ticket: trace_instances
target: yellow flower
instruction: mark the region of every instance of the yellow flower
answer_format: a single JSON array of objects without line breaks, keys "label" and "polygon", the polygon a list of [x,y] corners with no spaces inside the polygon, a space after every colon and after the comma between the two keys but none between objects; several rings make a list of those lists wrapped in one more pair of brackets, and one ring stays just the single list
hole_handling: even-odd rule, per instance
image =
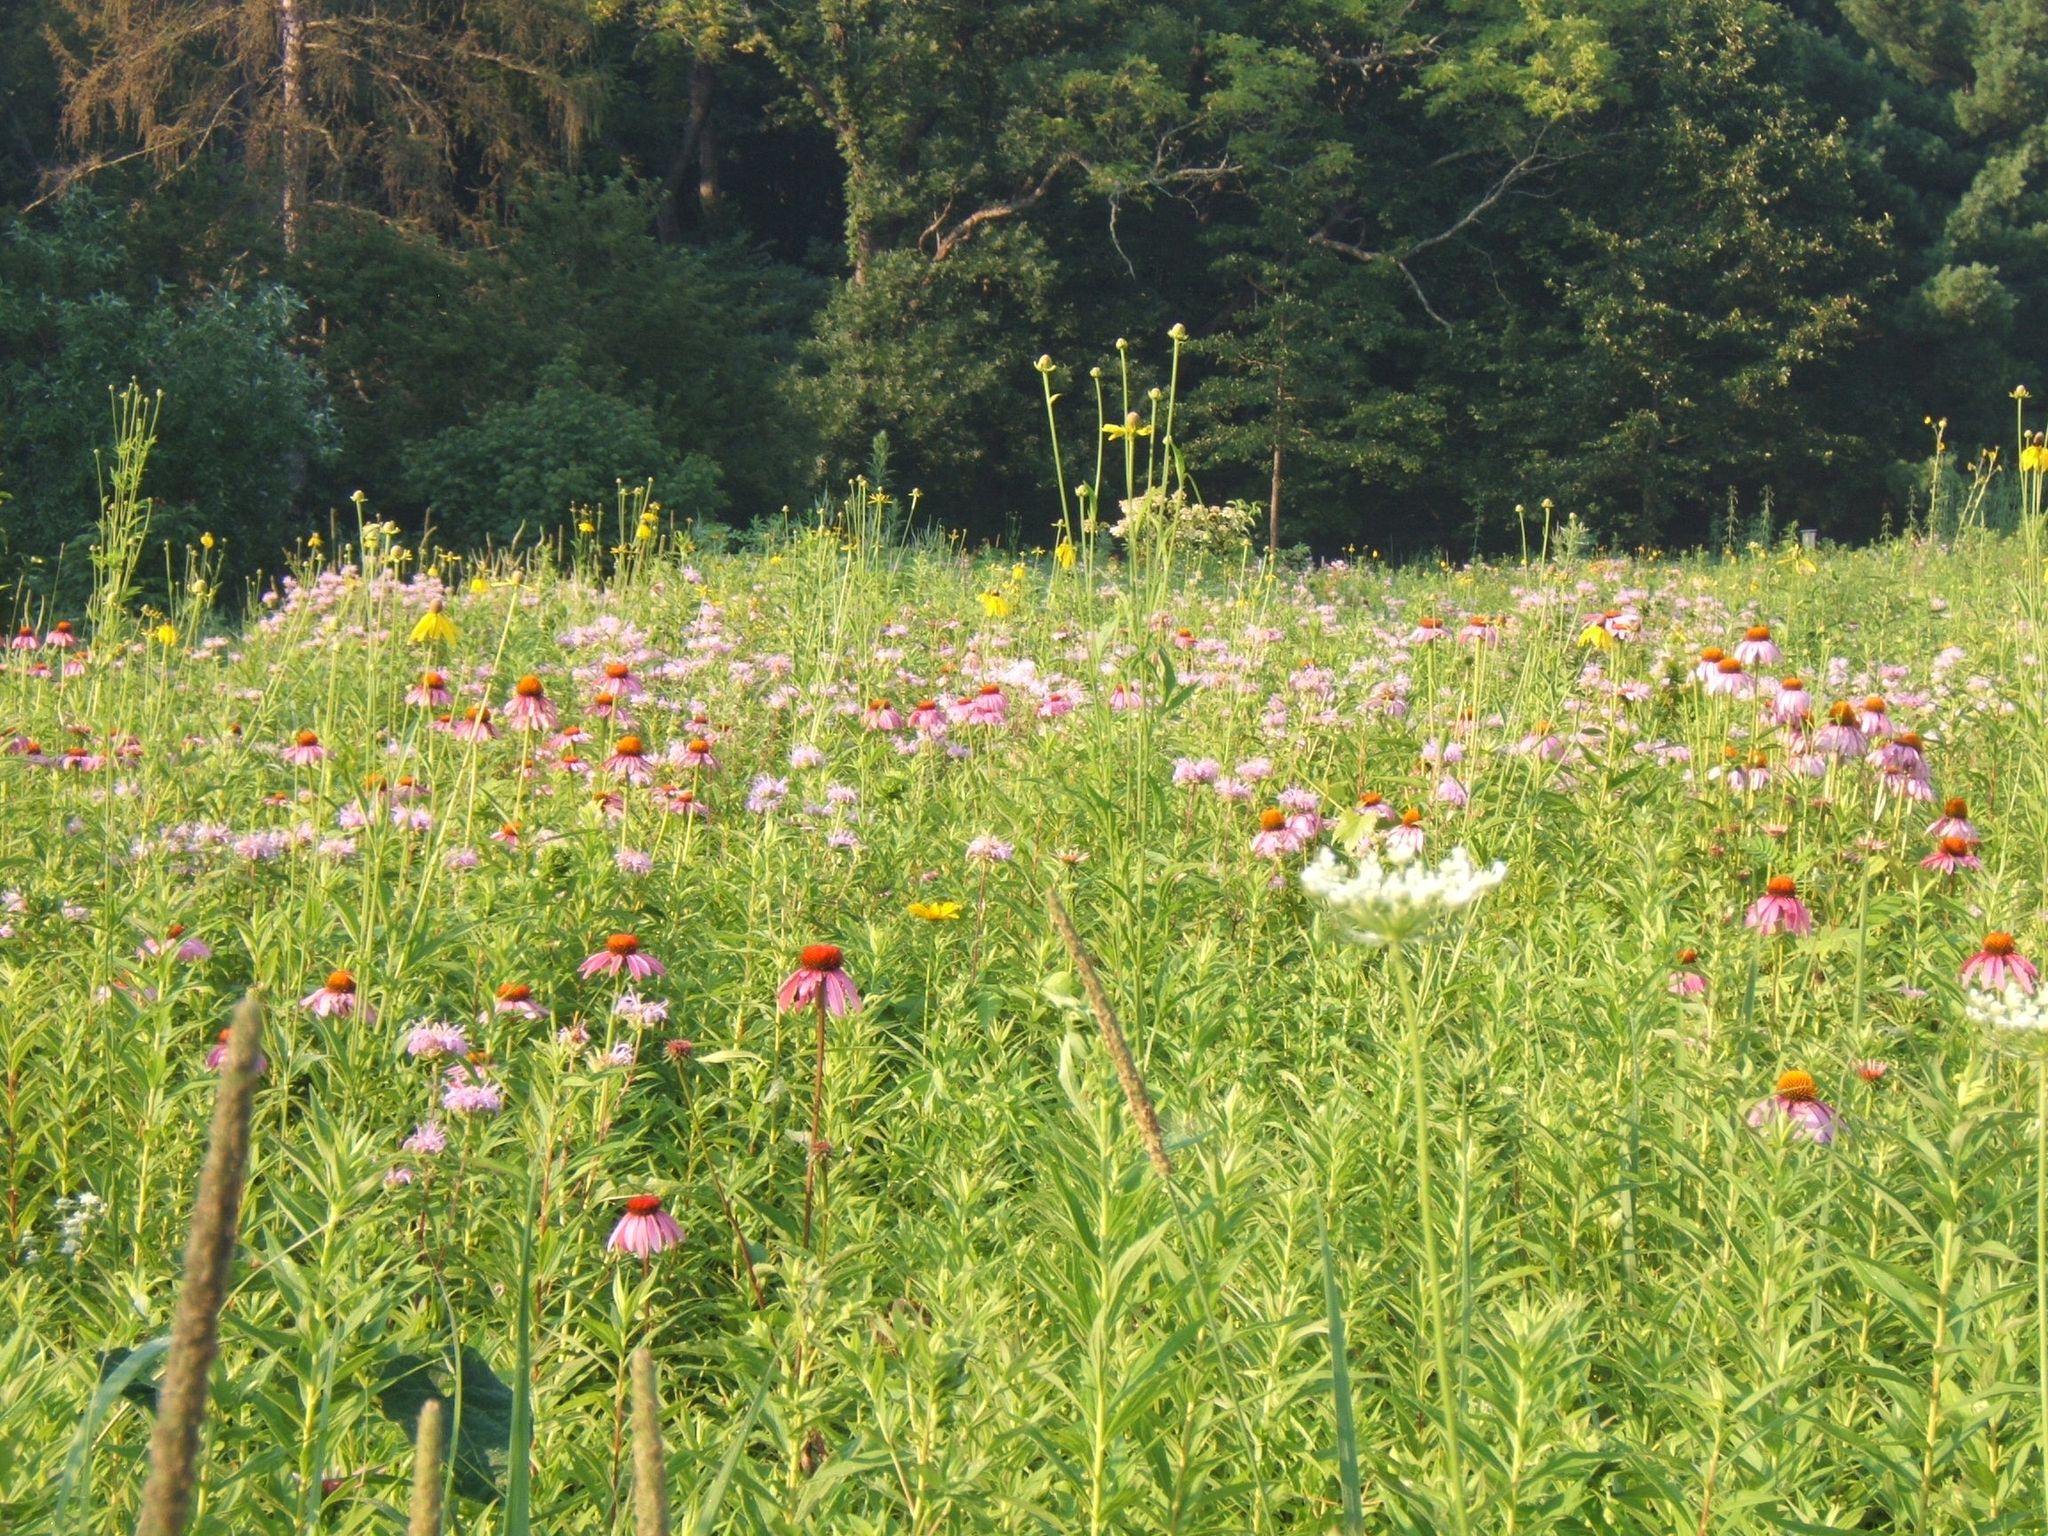
[{"label": "yellow flower", "polygon": [[308,544],[311,549],[318,550],[323,546],[323,540],[316,531],[308,536]]},{"label": "yellow flower", "polygon": [[450,645],[457,639],[457,629],[438,599],[432,603],[413,628],[410,635],[411,643],[417,645]]},{"label": "yellow flower", "polygon": [[1024,580],[1026,575],[1026,566],[1021,563],[1014,563],[1011,569],[1010,577],[1012,582],[1021,584]]},{"label": "yellow flower", "polygon": [[957,901],[939,901],[929,902],[917,901],[909,904],[908,911],[914,917],[930,923],[959,921],[963,911],[962,904]]},{"label": "yellow flower", "polygon": [[1112,440],[1129,441],[1138,437],[1150,437],[1153,432],[1153,427],[1142,423],[1142,419],[1137,411],[1128,412],[1123,424],[1109,423],[1103,426],[1103,434]]},{"label": "yellow flower", "polygon": [[1576,638],[1580,646],[1594,647],[1603,650],[1611,649],[1615,643],[1613,637],[1602,622],[1596,620],[1585,627]]},{"label": "yellow flower", "polygon": [[642,523],[636,533],[636,540],[642,542],[651,541],[655,536],[655,527],[648,523]]},{"label": "yellow flower", "polygon": [[1071,541],[1063,538],[1054,549],[1053,557],[1057,565],[1063,570],[1071,570],[1075,566],[1077,558],[1075,549]]},{"label": "yellow flower", "polygon": [[578,522],[578,533],[587,536],[595,533],[597,527],[594,523],[586,519]]},{"label": "yellow flower", "polygon": [[1010,609],[1008,601],[1001,593],[994,591],[986,591],[979,594],[979,600],[986,616],[999,619],[1008,616]]},{"label": "yellow flower", "polygon": [[214,535],[210,532],[202,533],[200,541],[203,549],[210,550],[215,547],[216,541]]},{"label": "yellow flower", "polygon": [[481,595],[487,593],[489,589],[489,581],[484,577],[480,575],[472,578],[469,583],[469,589],[472,594]]},{"label": "yellow flower", "polygon": [[178,639],[178,633],[174,626],[166,622],[159,625],[153,632],[153,637],[161,644],[167,647],[175,645]]}]

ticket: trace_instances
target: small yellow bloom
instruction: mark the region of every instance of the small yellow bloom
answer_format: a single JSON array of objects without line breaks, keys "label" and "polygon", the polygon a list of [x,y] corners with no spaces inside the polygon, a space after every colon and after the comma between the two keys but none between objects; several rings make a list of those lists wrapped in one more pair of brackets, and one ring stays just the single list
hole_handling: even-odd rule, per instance
[{"label": "small yellow bloom", "polygon": [[323,545],[323,540],[319,534],[316,532],[309,535],[308,540],[309,547],[315,550],[320,549]]},{"label": "small yellow bloom", "polygon": [[1104,436],[1117,441],[1130,441],[1139,437],[1150,437],[1153,433],[1153,427],[1143,423],[1139,412],[1133,411],[1128,413],[1123,423],[1107,423],[1102,428]]},{"label": "small yellow bloom", "polygon": [[457,629],[437,598],[429,607],[411,631],[410,642],[415,645],[450,645],[457,639]]},{"label": "small yellow bloom", "polygon": [[178,639],[178,633],[174,626],[166,622],[159,625],[153,632],[153,637],[161,644],[167,647],[175,645]]},{"label": "small yellow bloom", "polygon": [[582,520],[577,524],[579,534],[587,536],[595,533],[596,525],[588,520]]},{"label": "small yellow bloom", "polygon": [[1010,606],[1007,600],[1001,593],[994,591],[985,591],[978,596],[986,617],[1001,619],[1010,613]]},{"label": "small yellow bloom", "polygon": [[962,904],[957,901],[939,901],[929,902],[917,901],[909,904],[909,914],[928,923],[953,922],[959,920],[963,912]]},{"label": "small yellow bloom", "polygon": [[652,524],[642,523],[636,532],[636,540],[642,542],[651,541],[655,536],[656,530]]},{"label": "small yellow bloom", "polygon": [[216,544],[215,536],[210,532],[204,532],[201,536],[200,542],[203,549],[210,550],[214,548]]},{"label": "small yellow bloom", "polygon": [[1077,558],[1075,548],[1071,541],[1063,538],[1054,549],[1053,558],[1061,570],[1071,570],[1075,566]]},{"label": "small yellow bloom", "polygon": [[469,589],[472,594],[481,595],[487,593],[489,589],[489,581],[484,577],[480,575],[470,578]]},{"label": "small yellow bloom", "polygon": [[1614,638],[1602,622],[1596,620],[1585,627],[1577,637],[1578,645],[1607,650],[1614,646]]}]

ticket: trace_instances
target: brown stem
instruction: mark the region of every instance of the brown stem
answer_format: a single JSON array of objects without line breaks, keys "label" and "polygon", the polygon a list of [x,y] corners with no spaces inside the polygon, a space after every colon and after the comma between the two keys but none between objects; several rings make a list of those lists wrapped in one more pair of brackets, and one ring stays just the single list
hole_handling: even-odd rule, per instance
[{"label": "brown stem", "polygon": [[407,1536],[440,1536],[443,1507],[442,1432],[443,1409],[439,1399],[429,1399],[422,1406],[417,1425]]},{"label": "brown stem", "polygon": [[816,1027],[816,1042],[812,1125],[806,1165],[803,1222],[803,1244],[808,1251],[812,1246],[814,1189],[817,1181],[822,1153],[824,1107],[827,1012],[824,986],[821,979],[815,999]]},{"label": "brown stem", "polygon": [[1047,901],[1052,920],[1076,968],[1107,1049],[1111,1057],[1148,1156],[1163,1180],[1171,1180],[1172,1171],[1158,1118],[1140,1072],[1126,1042],[1095,967],[1055,888],[1047,887]]},{"label": "brown stem", "polygon": [[669,1528],[665,1457],[660,1426],[660,1410],[656,1390],[655,1362],[650,1350],[642,1345],[632,1356],[633,1420],[633,1481],[636,1536],[668,1536]]},{"label": "brown stem", "polygon": [[184,1272],[158,1399],[158,1412],[150,1443],[151,1468],[144,1492],[136,1536],[180,1536],[190,1517],[197,1481],[199,1440],[208,1397],[210,1371],[219,1347],[218,1325],[229,1284],[249,1155],[249,1122],[259,1071],[263,1008],[251,994],[239,1004],[231,1025],[228,1055],[222,1069],[208,1145],[186,1245]]}]

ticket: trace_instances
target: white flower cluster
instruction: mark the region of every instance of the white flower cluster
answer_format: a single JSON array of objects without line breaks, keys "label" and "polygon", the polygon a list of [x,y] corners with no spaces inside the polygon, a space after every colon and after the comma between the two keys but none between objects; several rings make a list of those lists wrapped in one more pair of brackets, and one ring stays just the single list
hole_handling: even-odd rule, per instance
[{"label": "white flower cluster", "polygon": [[59,1251],[65,1256],[75,1259],[83,1246],[89,1227],[104,1208],[104,1201],[90,1191],[82,1191],[74,1196],[57,1198],[55,1208],[59,1217]]},{"label": "white flower cluster", "polygon": [[1157,486],[1133,498],[1118,502],[1124,516],[1110,529],[1111,535],[1136,549],[1155,546],[1170,538],[1179,549],[1220,550],[1232,548],[1244,538],[1256,518],[1256,508],[1240,500],[1212,506],[1190,500],[1182,488],[1169,493]]},{"label": "white flower cluster", "polygon": [[1506,878],[1506,865],[1499,861],[1483,868],[1475,864],[1466,847],[1458,846],[1433,867],[1418,858],[1389,863],[1368,852],[1352,873],[1325,847],[1302,873],[1302,886],[1310,897],[1328,908],[1351,942],[1374,946],[1397,944],[1419,936],[1442,915],[1465,908]]},{"label": "white flower cluster", "polygon": [[2031,995],[2015,983],[2009,983],[1998,993],[1972,989],[1965,996],[1965,1013],[1970,1022],[1997,1032],[2019,1031],[2039,1033],[2048,1030],[2048,997]]}]

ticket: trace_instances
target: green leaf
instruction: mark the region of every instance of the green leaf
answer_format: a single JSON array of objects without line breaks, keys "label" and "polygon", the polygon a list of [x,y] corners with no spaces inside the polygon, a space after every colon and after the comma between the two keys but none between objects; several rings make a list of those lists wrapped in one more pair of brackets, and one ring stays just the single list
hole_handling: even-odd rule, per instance
[{"label": "green leaf", "polygon": [[101,1378],[71,1443],[60,1479],[53,1529],[61,1535],[70,1528],[67,1521],[74,1495],[82,1488],[89,1490],[88,1478],[91,1449],[100,1424],[115,1400],[124,1396],[148,1406],[154,1403],[155,1389],[140,1380],[169,1349],[169,1335],[147,1341],[131,1350],[118,1349],[101,1354]]},{"label": "green leaf", "polygon": [[[454,1487],[458,1494],[483,1503],[500,1498],[499,1484],[513,1427],[514,1395],[477,1350],[465,1344],[459,1358],[460,1409],[454,1429]],[[420,1411],[428,1399],[453,1397],[447,1364],[406,1353],[394,1353],[386,1365],[391,1374],[375,1398],[381,1412],[413,1436]]]}]

